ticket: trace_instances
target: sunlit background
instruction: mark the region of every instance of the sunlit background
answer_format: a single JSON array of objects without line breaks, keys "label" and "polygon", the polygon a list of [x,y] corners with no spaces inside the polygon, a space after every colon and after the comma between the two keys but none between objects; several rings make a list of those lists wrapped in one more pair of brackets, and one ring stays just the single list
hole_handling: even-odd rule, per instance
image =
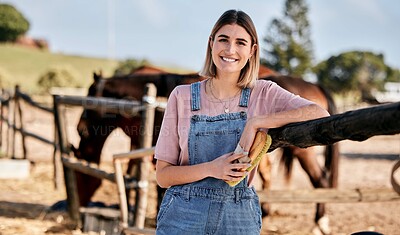
[{"label": "sunlit background", "polygon": [[[88,87],[94,82],[94,73],[101,74],[105,85],[115,75],[129,76],[131,72],[157,72],[157,79],[163,79],[166,72],[169,78],[182,78],[181,74],[198,72],[202,67],[210,31],[220,15],[228,9],[240,9],[249,14],[256,25],[260,42],[261,62],[271,74],[292,75],[317,84],[310,84],[300,80],[287,80],[313,87],[322,86],[332,95],[339,113],[400,101],[400,29],[400,0],[338,0],[334,1],[312,0],[205,0],[201,1],[181,0],[0,0],[0,160],[26,160],[25,180],[9,179],[15,171],[1,163],[0,172],[8,178],[0,180],[0,234],[83,234],[70,225],[66,212],[51,212],[51,207],[66,198],[65,192],[55,191],[53,185],[56,173],[52,165],[56,151],[64,141],[57,141],[57,131],[65,132],[68,143],[78,148],[85,123],[91,123],[90,116],[79,107],[67,107],[64,123],[58,122],[52,94],[73,95],[82,105],[87,104]],[[400,136],[396,135],[377,136],[361,142],[346,140],[340,142],[339,189],[355,189],[361,203],[328,203],[326,214],[331,218],[332,234],[347,234],[362,230],[379,231],[385,234],[397,234],[400,227],[400,204],[391,197],[389,201],[366,203],[360,199],[378,199],[391,189],[389,173],[400,152]],[[308,234],[317,226],[314,222],[315,206],[310,204],[272,204],[271,217],[263,222],[263,234]],[[103,141],[87,147],[101,151],[101,169],[113,172],[112,158],[114,154],[126,153],[132,149],[131,140],[121,128],[112,132],[107,140],[92,134],[93,139]],[[311,189],[313,186],[298,160],[294,162],[293,182],[287,185],[277,156],[272,156],[272,189]],[[111,205],[118,202],[118,193],[113,183],[104,184],[90,200]],[[377,126],[392,130],[386,119],[398,123],[392,115],[384,115],[376,109],[371,114],[378,115],[382,122],[376,123],[363,119],[362,131],[369,131],[368,127]],[[104,120],[94,116],[93,124],[96,130],[110,130],[117,126],[119,118]],[[295,33],[280,34],[272,22],[278,22],[294,32],[305,22],[303,38]],[[155,196],[149,205],[152,209],[147,226],[155,228],[156,204]],[[10,28],[21,25],[26,28],[14,38],[4,40]],[[294,22],[290,20],[298,16],[285,10],[289,4],[300,11],[305,9],[305,15]],[[301,96],[311,90],[310,99],[318,96],[319,89],[295,89]],[[360,193],[369,188],[376,189],[376,195],[365,197]],[[321,166],[324,158],[322,150],[317,148],[316,156]],[[273,45],[282,50],[282,58],[274,57]],[[144,87],[131,85],[137,80],[119,79],[142,91]],[[67,157],[77,157],[84,151],[80,147]],[[33,137],[26,146],[21,136]],[[292,39],[300,39],[293,44],[287,43]],[[104,98],[88,98],[93,102]],[[121,96],[132,98],[132,93]],[[129,93],[135,89],[123,89]],[[99,129],[102,124],[110,125]]]},{"label": "sunlit background", "polygon": [[[172,0],[165,1],[159,0],[87,0],[83,1],[75,0],[63,1],[37,0],[33,2],[29,0],[3,0],[2,3],[10,3],[23,13],[31,24],[28,35],[35,38],[42,38],[48,41],[51,52],[116,59],[138,58],[144,58],[156,64],[171,65],[194,70],[199,70],[203,62],[207,38],[215,21],[227,9],[240,9],[248,13],[253,19],[261,39],[265,36],[267,28],[274,17],[282,17],[285,0],[274,1],[254,0],[247,1],[233,0],[218,0],[194,1]],[[363,50],[384,54],[387,64],[400,68],[399,44],[400,40],[400,30],[398,29],[400,2],[388,0],[344,0],[330,1],[308,0],[309,11],[308,15],[311,26],[311,38],[313,43],[316,62],[345,51],[354,50]]]}]

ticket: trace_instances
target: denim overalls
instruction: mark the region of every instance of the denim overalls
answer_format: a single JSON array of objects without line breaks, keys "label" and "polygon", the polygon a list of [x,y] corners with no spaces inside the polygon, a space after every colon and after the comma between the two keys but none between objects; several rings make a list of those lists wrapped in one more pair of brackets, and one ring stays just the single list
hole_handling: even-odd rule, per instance
[{"label": "denim overalls", "polygon": [[[253,187],[247,187],[247,178],[234,187],[230,187],[227,183],[221,180],[209,177],[199,181],[183,185],[173,186],[166,191],[157,218],[157,235],[185,234],[189,235],[198,234],[232,234],[259,235],[261,227],[261,212],[258,197]],[[194,115],[191,119],[189,137],[189,161],[190,165],[211,161],[220,156],[229,152],[233,152],[239,140],[247,118],[246,112],[223,114],[211,117],[204,115]],[[200,110],[200,83],[193,83],[191,87],[191,107],[192,111]],[[250,89],[246,88],[242,92],[239,106],[247,107],[250,93]]]}]

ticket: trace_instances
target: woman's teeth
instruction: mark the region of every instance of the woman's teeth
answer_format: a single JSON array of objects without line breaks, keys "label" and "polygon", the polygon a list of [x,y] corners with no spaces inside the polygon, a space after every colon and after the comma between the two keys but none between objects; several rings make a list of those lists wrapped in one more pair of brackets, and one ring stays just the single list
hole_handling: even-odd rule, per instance
[{"label": "woman's teeth", "polygon": [[222,57],[223,60],[227,62],[234,62],[237,60],[233,59]]}]

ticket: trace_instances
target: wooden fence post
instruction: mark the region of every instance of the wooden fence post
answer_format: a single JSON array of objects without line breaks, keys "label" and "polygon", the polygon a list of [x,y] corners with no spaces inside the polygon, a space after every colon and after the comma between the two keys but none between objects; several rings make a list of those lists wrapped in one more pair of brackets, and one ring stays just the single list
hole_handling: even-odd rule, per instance
[{"label": "wooden fence post", "polygon": [[0,104],[0,148],[2,147],[3,143],[3,117],[4,109],[4,105],[6,101],[4,100],[3,99],[4,90],[2,87],[1,91]]},{"label": "wooden fence post", "polygon": [[[63,165],[64,177],[65,184],[66,188],[67,199],[68,209],[69,214],[76,227],[81,228],[82,226],[82,220],[81,222],[79,207],[80,209],[79,197],[77,193],[77,187],[76,182],[75,171],[72,169]],[[57,133],[58,135],[57,140],[59,145],[61,158],[65,155],[69,155],[69,152],[67,148],[68,143],[66,137],[62,134],[66,132],[62,129],[64,125],[63,114],[64,113],[60,113],[60,108],[58,100],[60,96],[53,95],[54,114],[55,128],[57,128]],[[55,159],[55,168],[58,164],[56,163],[59,159]]]},{"label": "wooden fence post", "polygon": [[10,155],[11,149],[10,151],[11,146],[12,136],[12,131],[11,127],[12,123],[12,114],[11,116],[12,108],[12,103],[13,98],[10,98],[8,105],[7,120],[7,131],[6,135],[7,135],[6,155],[8,157],[10,157],[11,153]]},{"label": "wooden fence post", "polygon": [[[77,193],[73,193],[77,188],[75,180],[75,173],[70,169],[65,167],[61,160],[64,154],[67,150],[65,149],[68,143],[67,136],[63,136],[64,131],[63,129],[63,117],[59,110],[60,104],[58,95],[53,95],[54,133],[54,143],[53,162],[53,166],[54,184],[56,189],[60,189],[64,181],[71,181],[67,187],[67,182],[64,183],[68,194],[73,198],[74,202],[71,201],[71,210],[68,204],[68,208],[70,211],[71,218],[77,220],[76,216],[78,216],[76,213],[72,212],[72,208],[79,211],[79,199]],[[69,198],[67,195],[67,200],[69,204]],[[77,200],[78,201],[78,205],[75,205]],[[73,213],[76,215],[72,216],[72,214]],[[62,174],[62,173],[64,173],[64,178]],[[58,156],[57,153],[57,148],[58,150]],[[69,192],[68,191],[69,190],[73,192]],[[80,218],[79,221],[80,224]]]},{"label": "wooden fence post", "polygon": [[[148,187],[149,183],[148,182],[150,166],[150,157],[152,156],[142,157],[138,170],[139,175],[138,180],[138,189],[136,195],[136,200],[135,227],[142,229],[145,223],[145,218],[147,207]],[[146,84],[145,91],[145,95],[143,98],[143,102],[146,108],[142,115],[142,122],[143,132],[141,135],[141,148],[148,148],[152,147],[153,130],[155,110],[154,104],[156,101],[156,94],[157,90],[154,84]],[[142,131],[142,128],[139,129]]]},{"label": "wooden fence post", "polygon": [[14,89],[14,95],[12,101],[12,105],[10,105],[10,107],[9,111],[12,116],[10,120],[10,126],[9,124],[10,132],[11,136],[9,137],[10,139],[10,143],[11,159],[15,159],[15,146],[16,132],[15,128],[16,120],[16,108],[17,98],[16,93]]},{"label": "wooden fence post", "polygon": [[[0,147],[3,147],[3,132],[5,132],[6,137],[7,141],[5,143],[7,144],[6,147],[6,156],[8,156],[8,142],[9,142],[7,136],[8,138],[9,120],[9,116],[5,117],[4,114],[5,113],[4,109],[7,108],[9,113],[10,94],[3,89],[1,89],[0,105],[0,124],[1,122],[0,129]],[[7,127],[7,129],[5,130],[3,129],[3,125],[4,123]]]},{"label": "wooden fence post", "polygon": [[[18,84],[15,88],[15,112],[18,112],[19,120],[19,128],[22,140],[23,155],[23,159],[27,159],[26,137],[26,136],[23,125],[23,118],[20,101],[20,96],[19,98],[20,91],[19,86]],[[14,122],[14,128],[18,129],[17,125],[17,121],[15,117]]]},{"label": "wooden fence post", "polygon": [[11,93],[9,98],[8,96],[8,100],[6,104],[7,108],[7,116],[2,120],[5,121],[6,121],[6,127],[7,127],[5,135],[6,135],[6,140],[7,140],[5,145],[6,149],[5,151],[6,153],[5,157],[10,157],[10,141],[11,135],[10,131],[11,117],[11,106],[12,100],[13,98]]},{"label": "wooden fence post", "polygon": [[[63,120],[61,116],[60,118],[60,113],[58,108],[60,104],[58,101],[58,96],[53,95],[53,106],[54,128],[54,140],[53,163],[53,177],[54,185],[57,190],[60,189],[63,184],[63,177],[62,173],[66,174],[63,170],[63,165],[61,159],[65,150],[65,149],[67,142],[66,137],[62,136],[64,132],[59,128],[63,128],[59,125],[63,125]],[[60,144],[60,138],[64,138],[65,139],[63,143]],[[61,147],[61,144],[62,144],[63,147]]]}]

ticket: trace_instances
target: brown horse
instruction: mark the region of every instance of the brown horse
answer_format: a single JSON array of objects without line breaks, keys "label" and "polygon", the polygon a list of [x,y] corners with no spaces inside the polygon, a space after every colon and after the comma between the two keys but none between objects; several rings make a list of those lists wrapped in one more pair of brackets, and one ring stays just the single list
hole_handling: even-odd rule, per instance
[{"label": "brown horse", "polygon": [[[78,148],[71,146],[71,150],[78,159],[83,159],[89,162],[100,163],[101,152],[105,142],[111,132],[120,127],[131,140],[131,149],[137,149],[140,145],[140,134],[141,116],[128,117],[125,115],[102,113],[92,110],[84,109],[77,127],[78,132],[81,137]],[[153,83],[157,88],[157,97],[168,97],[174,88],[179,85],[192,83],[204,79],[196,74],[186,74],[184,75],[161,72],[148,71],[144,68],[126,76],[116,76],[106,79],[102,78],[100,75],[94,74],[94,83],[89,87],[88,96],[97,97],[105,97],[121,99],[136,100],[140,101],[144,95],[144,88],[147,83]],[[76,174],[79,199],[81,206],[87,206],[91,198],[95,192],[101,185],[101,180],[91,176],[77,172]],[[163,112],[156,112],[155,116],[153,146],[157,139],[163,116]]]},{"label": "brown horse", "polygon": [[[107,97],[122,99],[127,99],[142,100],[143,92],[146,83],[154,83],[157,88],[157,96],[168,97],[172,90],[178,85],[185,84],[189,84],[193,82],[203,80],[203,78],[196,74],[188,74],[184,75],[168,73],[160,71],[145,72],[141,69],[130,75],[104,79],[94,73],[94,82],[89,89],[88,96]],[[121,115],[107,114],[103,114],[90,110],[84,110],[77,129],[81,138],[78,149],[73,148],[76,157],[92,162],[99,163],[102,149],[107,138],[112,131],[119,127],[131,138],[131,148],[136,149],[140,144],[139,142],[140,116],[132,117],[125,117]],[[300,160],[301,165],[309,176],[314,187],[319,188],[336,187],[337,181],[337,161],[338,157],[337,146],[327,146],[325,156],[325,167],[321,168],[317,162],[312,147],[306,149],[302,149],[295,147],[284,148],[282,158],[285,164],[287,176],[290,176],[293,159],[295,156]],[[322,106],[332,114],[335,112],[335,106],[331,97],[322,87],[305,81],[300,78],[276,75],[267,76],[273,74],[270,70],[264,67],[260,71],[261,79],[272,80],[282,87],[305,98],[313,101]],[[85,206],[89,203],[90,199],[101,183],[101,180],[82,174],[77,174],[78,192],[81,205]],[[259,168],[260,175],[263,180],[263,188],[268,190],[270,177],[269,178],[268,158],[264,158],[264,162],[261,162]],[[155,145],[162,120],[163,113],[156,111],[153,140]],[[324,204],[318,204],[316,214],[315,221],[318,221],[324,214]],[[264,216],[268,214],[268,206],[263,205]],[[159,191],[159,201],[161,198],[161,191]]]},{"label": "brown horse", "polygon": [[[297,157],[301,166],[307,173],[314,188],[336,188],[338,183],[338,175],[339,151],[338,144],[325,146],[325,160],[324,167],[321,168],[317,161],[315,151],[315,147],[304,148],[300,148],[293,146],[283,148],[281,160],[284,164],[286,171],[286,178],[290,179],[294,157]],[[336,106],[332,97],[326,89],[318,85],[304,81],[303,79],[289,76],[273,75],[261,79],[272,80],[285,89],[295,94],[312,101],[318,104],[329,112],[331,115],[336,113]],[[326,223],[327,219],[321,220],[325,213],[325,204],[319,202],[316,209],[315,222],[325,235],[330,233]],[[266,174],[268,178],[269,176],[268,168],[260,167],[260,175],[263,179],[263,174]],[[268,213],[268,205],[263,205],[263,213]],[[270,185],[264,185],[263,188],[268,189]],[[263,158],[267,161],[268,161],[268,158]],[[267,182],[265,176],[264,182]],[[267,163],[259,163],[263,165]]]}]

